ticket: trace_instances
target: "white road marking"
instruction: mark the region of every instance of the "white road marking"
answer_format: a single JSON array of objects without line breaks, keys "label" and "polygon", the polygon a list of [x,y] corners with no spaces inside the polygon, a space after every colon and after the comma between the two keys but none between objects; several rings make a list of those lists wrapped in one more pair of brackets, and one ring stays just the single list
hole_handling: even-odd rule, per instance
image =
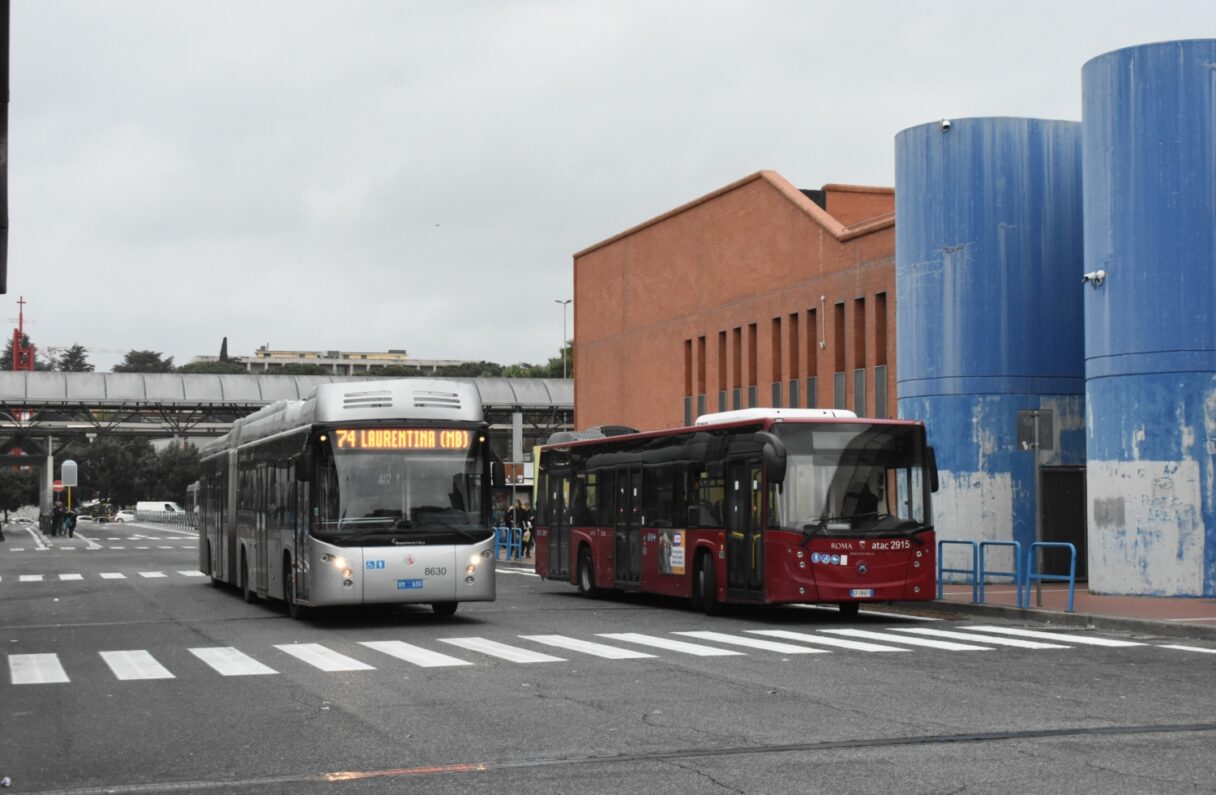
[{"label": "white road marking", "polygon": [[43,541],[41,537],[31,528],[25,528],[34,542],[36,550],[45,550],[49,548]]},{"label": "white road marking", "polygon": [[78,581],[83,580],[83,575],[79,573],[62,573],[58,575],[60,581]]},{"label": "white road marking", "polygon": [[554,647],[587,654],[607,659],[632,659],[655,658],[652,654],[568,637],[559,635],[523,635],[519,638],[526,640]]},{"label": "white road marking", "polygon": [[1071,633],[1034,631],[994,626],[968,626],[969,630],[1033,638],[1051,641],[1067,642],[1108,647],[1129,647],[1147,645],[1142,643],[1087,636]]},{"label": "white road marking", "polygon": [[745,654],[734,650],[709,647],[661,637],[650,636],[637,633],[596,633],[600,637],[634,643],[697,656],[736,656]]},{"label": "white road marking", "polygon": [[175,677],[145,650],[128,650],[124,651],[100,651],[100,655],[118,679],[123,680],[168,679]]},{"label": "white road marking", "polygon": [[206,647],[188,649],[194,655],[223,676],[264,675],[279,673],[232,647]]},{"label": "white road marking", "polygon": [[473,664],[466,661],[399,641],[359,642],[364,646],[421,667],[467,666]]},{"label": "white road marking", "polygon": [[178,548],[173,546],[167,545],[161,545],[163,546],[159,546],[156,548],[163,550],[171,550],[176,548]]},{"label": "white road marking", "polygon": [[8,659],[9,663],[11,680],[13,685],[28,684],[63,683],[70,681],[59,660],[57,654],[27,654],[9,655]]},{"label": "white road marking", "polygon": [[873,652],[907,652],[909,649],[864,642],[832,638],[817,635],[786,630],[747,630],[749,633],[782,638],[802,642],[858,651]]},{"label": "white road marking", "polygon": [[897,643],[953,651],[972,651],[976,650],[991,651],[992,649],[988,647],[944,641],[937,641],[914,637],[908,638],[881,632],[853,629],[834,629],[822,631],[836,635]]},{"label": "white road marking", "polygon": [[19,582],[43,582],[43,574],[28,574],[26,575],[19,575]]},{"label": "white road marking", "polygon": [[533,577],[539,577],[539,575],[534,572],[522,570],[506,568],[496,568],[496,573],[512,574]]},{"label": "white road marking", "polygon": [[518,663],[561,662],[565,659],[516,647],[479,637],[468,638],[441,638],[440,641],[472,651]]},{"label": "white road marking", "polygon": [[87,537],[77,531],[74,537],[82,539],[86,542],[87,546],[84,548],[87,550],[94,550],[103,549],[104,547],[91,538]]},{"label": "white road marking", "polygon": [[375,670],[374,667],[350,657],[331,650],[321,644],[306,643],[296,644],[275,645],[276,648],[319,669],[327,672],[365,670]]},{"label": "white road marking", "polygon": [[1216,649],[1181,645],[1161,645],[1158,647],[1168,649],[1199,652],[1203,653],[1216,654]]},{"label": "white road marking", "polygon": [[110,549],[113,550],[125,550],[125,546],[111,546]]},{"label": "white road marking", "polygon": [[126,579],[126,575],[122,573],[110,572],[100,572],[100,577],[104,579]]},{"label": "white road marking", "polygon": [[964,641],[977,641],[991,644],[1030,649],[1066,649],[1071,647],[1065,645],[1048,643],[1010,638],[986,637],[980,634],[964,632],[919,628],[889,628],[893,631],[913,633]]},{"label": "white road marking", "polygon": [[711,641],[788,654],[806,654],[829,653],[825,650],[767,640],[735,636],[712,631],[680,631],[673,634]]},{"label": "white road marking", "polygon": [[207,576],[205,573],[197,570],[179,570],[175,573],[187,577],[203,577]]},{"label": "white road marking", "polygon": [[151,579],[154,578],[164,578],[168,576],[165,573],[160,571],[142,571],[137,573],[142,577]]}]

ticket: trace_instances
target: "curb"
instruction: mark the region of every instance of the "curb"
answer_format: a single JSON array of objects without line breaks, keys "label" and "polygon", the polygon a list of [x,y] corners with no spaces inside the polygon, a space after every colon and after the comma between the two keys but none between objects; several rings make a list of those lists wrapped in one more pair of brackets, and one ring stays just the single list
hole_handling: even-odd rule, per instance
[{"label": "curb", "polygon": [[939,600],[927,603],[897,602],[891,605],[910,614],[942,617],[943,613],[957,616],[999,618],[1016,621],[1027,621],[1083,629],[1113,630],[1143,634],[1216,640],[1216,626],[1179,621],[1065,612],[1030,608],[1024,609],[994,605],[948,602]]}]

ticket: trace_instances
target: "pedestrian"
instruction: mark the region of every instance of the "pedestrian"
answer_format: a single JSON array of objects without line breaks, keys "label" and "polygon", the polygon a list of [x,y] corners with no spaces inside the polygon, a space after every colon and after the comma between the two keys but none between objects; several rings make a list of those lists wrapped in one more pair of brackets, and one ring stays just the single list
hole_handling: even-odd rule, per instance
[{"label": "pedestrian", "polygon": [[521,501],[517,498],[512,505],[507,509],[506,516],[507,526],[516,530],[521,527],[520,523],[523,517],[523,511]]},{"label": "pedestrian", "polygon": [[529,501],[525,500],[522,506],[522,521],[521,525],[523,529],[522,538],[522,553],[523,557],[531,557],[534,544],[534,522],[535,516]]},{"label": "pedestrian", "polygon": [[68,537],[74,537],[74,530],[76,526],[77,515],[73,510],[69,509],[64,513],[63,526]]},{"label": "pedestrian", "polygon": [[57,536],[61,534],[63,530],[63,523],[66,512],[61,502],[57,501],[53,509],[51,519],[51,526],[50,530],[52,536]]}]

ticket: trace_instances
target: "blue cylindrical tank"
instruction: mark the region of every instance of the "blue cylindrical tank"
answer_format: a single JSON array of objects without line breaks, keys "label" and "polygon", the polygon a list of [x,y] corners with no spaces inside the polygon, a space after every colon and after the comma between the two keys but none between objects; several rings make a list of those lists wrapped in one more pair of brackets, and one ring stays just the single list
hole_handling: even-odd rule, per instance
[{"label": "blue cylindrical tank", "polygon": [[1085,225],[1085,331],[1089,527],[1091,554],[1090,588],[1099,592],[1176,595],[1216,596],[1216,472],[1213,468],[1216,429],[1216,39],[1147,44],[1107,53],[1088,61],[1082,70]]},{"label": "blue cylindrical tank", "polygon": [[1040,468],[1084,465],[1084,371],[1080,277],[1082,270],[1081,132],[1079,123],[1021,118],[971,118],[930,123],[901,131],[896,138],[896,251],[898,402],[901,417],[925,419],[931,443],[935,445],[942,484],[933,508],[939,539],[1020,541],[1023,551],[1038,538]]}]

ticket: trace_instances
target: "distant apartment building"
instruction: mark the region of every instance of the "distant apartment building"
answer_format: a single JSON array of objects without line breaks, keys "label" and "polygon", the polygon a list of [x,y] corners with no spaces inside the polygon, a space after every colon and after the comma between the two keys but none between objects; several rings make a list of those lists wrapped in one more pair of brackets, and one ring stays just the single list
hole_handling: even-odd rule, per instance
[{"label": "distant apartment building", "polygon": [[[434,373],[438,368],[463,364],[463,360],[426,360],[413,358],[404,350],[393,350],[377,352],[274,350],[266,346],[259,346],[251,357],[238,357],[249,372],[257,374],[271,374],[288,365],[319,365],[335,375],[359,375],[390,367],[396,368],[403,367],[416,369],[420,374]],[[199,356],[192,360],[198,362],[217,361],[217,356]]]},{"label": "distant apartment building", "polygon": [[817,190],[800,190],[773,171],[760,171],[574,254],[576,427],[620,423],[646,429],[689,424],[698,414],[752,406],[849,408],[866,417],[895,416],[894,190],[883,187],[827,185]]}]

